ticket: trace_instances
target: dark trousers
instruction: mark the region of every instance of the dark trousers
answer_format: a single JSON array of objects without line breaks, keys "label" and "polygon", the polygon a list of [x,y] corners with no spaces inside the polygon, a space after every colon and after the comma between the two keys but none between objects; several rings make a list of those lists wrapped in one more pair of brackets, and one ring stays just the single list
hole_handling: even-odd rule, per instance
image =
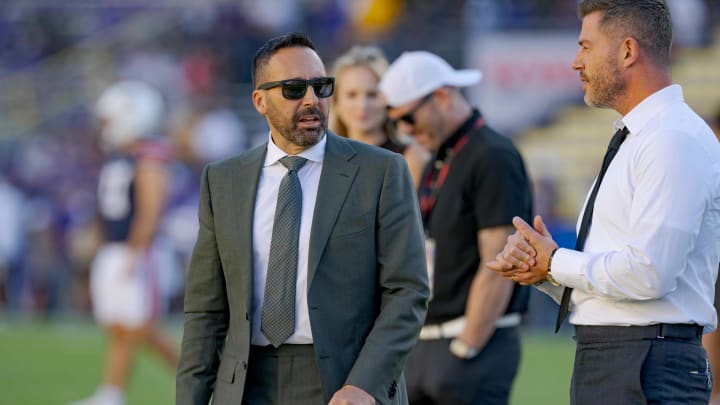
[{"label": "dark trousers", "polygon": [[621,405],[648,404],[707,405],[712,385],[712,378],[706,354],[701,344],[702,329],[695,325],[665,325],[661,324],[646,327],[590,326],[575,326],[577,346],[570,392],[572,405]]},{"label": "dark trousers", "polygon": [[244,405],[282,405],[286,404],[309,405],[318,405],[323,404],[323,398],[319,374],[312,345],[282,345],[276,349],[271,346],[251,346],[248,364],[248,369],[242,403]]},{"label": "dark trousers", "polygon": [[467,360],[457,358],[449,350],[450,339],[420,340],[409,356],[405,369],[410,404],[417,405],[444,404],[451,405],[477,404],[482,405],[504,405],[508,403],[513,380],[517,372],[520,358],[520,341],[517,327],[497,329],[481,352],[474,358]]}]

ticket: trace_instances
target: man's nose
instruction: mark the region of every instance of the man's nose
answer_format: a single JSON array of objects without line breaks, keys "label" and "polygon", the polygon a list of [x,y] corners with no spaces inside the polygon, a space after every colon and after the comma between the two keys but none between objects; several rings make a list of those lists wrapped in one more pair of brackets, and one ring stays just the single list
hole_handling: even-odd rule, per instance
[{"label": "man's nose", "polygon": [[308,85],[306,89],[306,91],[302,100],[304,105],[315,105],[317,104],[319,99],[318,98],[315,93],[314,89],[312,85]]},{"label": "man's nose", "polygon": [[579,51],[575,56],[571,63],[571,66],[573,70],[581,70],[583,67],[580,56],[580,55]]}]

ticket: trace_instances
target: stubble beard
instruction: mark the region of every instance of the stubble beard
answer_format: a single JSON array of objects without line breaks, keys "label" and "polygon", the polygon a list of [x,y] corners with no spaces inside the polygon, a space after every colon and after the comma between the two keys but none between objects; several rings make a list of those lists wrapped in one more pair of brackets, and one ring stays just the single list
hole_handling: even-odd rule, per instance
[{"label": "stubble beard", "polygon": [[426,130],[426,134],[428,145],[424,148],[433,154],[437,154],[439,152],[440,148],[451,135],[455,129],[448,122],[446,116],[439,112],[433,103],[428,106],[428,108],[432,108],[432,114],[433,120],[428,123],[428,129]]},{"label": "stubble beard", "polygon": [[595,71],[599,72],[592,77],[584,76],[587,80],[588,88],[584,96],[584,100],[587,105],[591,107],[602,108],[615,108],[618,98],[623,95],[626,89],[626,85],[622,78],[618,67],[607,60]]}]

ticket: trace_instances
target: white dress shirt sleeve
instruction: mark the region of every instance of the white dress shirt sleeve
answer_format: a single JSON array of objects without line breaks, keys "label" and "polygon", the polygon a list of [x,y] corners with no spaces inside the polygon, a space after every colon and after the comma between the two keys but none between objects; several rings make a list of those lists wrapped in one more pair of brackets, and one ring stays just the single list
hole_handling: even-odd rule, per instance
[{"label": "white dress shirt sleeve", "polygon": [[[553,258],[553,276],[561,284],[585,291],[590,294],[617,300],[652,300],[662,297],[676,289],[679,276],[685,271],[688,255],[693,250],[703,213],[712,195],[709,191],[708,177],[702,175],[702,167],[696,164],[696,157],[703,152],[687,145],[687,133],[671,130],[652,138],[652,142],[643,142],[617,163],[622,174],[604,180],[625,182],[631,193],[627,224],[609,225],[624,229],[624,237],[619,240],[613,235],[616,250],[582,252],[566,249],[559,249]],[[600,207],[596,204],[593,226],[597,226],[599,210],[603,223],[613,219],[612,210],[622,210],[628,208],[621,204],[609,207],[607,203]],[[601,233],[596,238],[603,238],[605,229],[590,229],[594,231]],[[608,240],[603,240],[601,244],[608,247]]]}]

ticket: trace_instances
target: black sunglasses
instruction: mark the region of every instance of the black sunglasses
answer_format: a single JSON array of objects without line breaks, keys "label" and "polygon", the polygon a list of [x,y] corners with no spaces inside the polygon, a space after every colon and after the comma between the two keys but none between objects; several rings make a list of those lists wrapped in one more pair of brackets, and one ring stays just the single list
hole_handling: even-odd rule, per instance
[{"label": "black sunglasses", "polygon": [[289,79],[280,81],[276,81],[264,83],[258,86],[257,89],[266,90],[278,87],[282,87],[282,94],[285,99],[294,100],[302,99],[305,96],[308,86],[312,86],[315,95],[319,98],[326,98],[331,96],[334,92],[335,77],[320,77],[307,80],[299,79]]},{"label": "black sunglasses", "polygon": [[[426,103],[431,99],[435,92],[431,92],[422,98],[418,104],[412,109],[406,113],[396,119],[392,119],[391,123],[396,125],[398,121],[402,121],[410,125],[415,125],[415,120],[414,116],[417,111]],[[388,106],[386,107],[388,110],[392,107]]]}]

